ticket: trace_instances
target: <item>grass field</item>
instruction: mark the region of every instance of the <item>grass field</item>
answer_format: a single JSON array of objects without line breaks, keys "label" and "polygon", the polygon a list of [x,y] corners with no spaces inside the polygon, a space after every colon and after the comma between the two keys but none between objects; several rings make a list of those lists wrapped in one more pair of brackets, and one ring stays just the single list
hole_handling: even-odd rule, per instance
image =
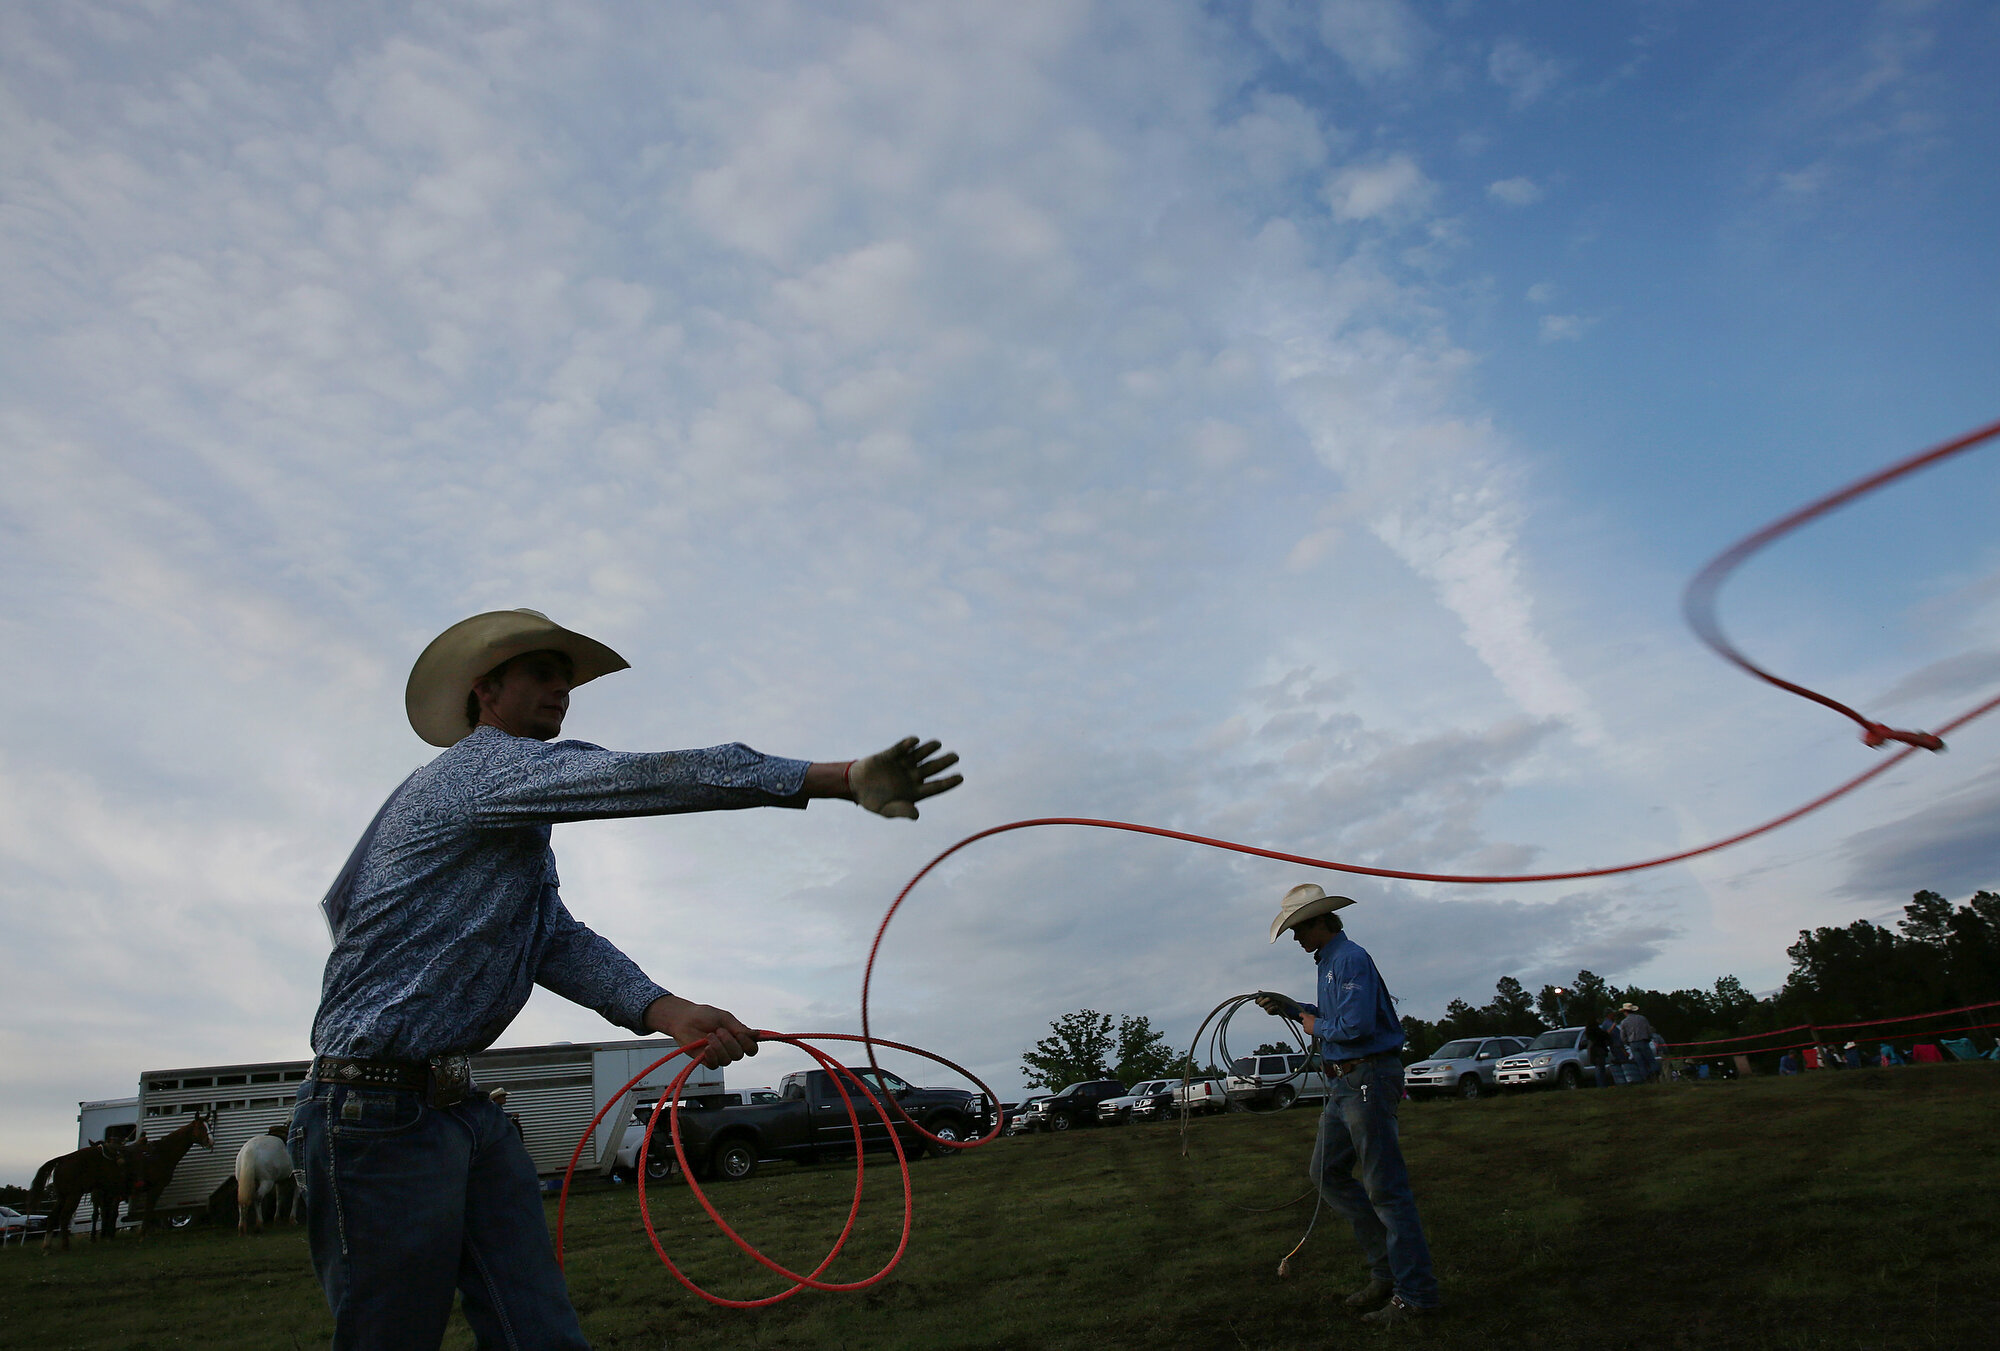
[{"label": "grass field", "polygon": [[[810,1293],[753,1313],[712,1308],[676,1286],[644,1242],[632,1188],[593,1191],[572,1201],[568,1275],[585,1327],[599,1348],[1240,1348],[1244,1351],[1413,1341],[1441,1348],[1985,1348],[2000,1343],[2000,1066],[1953,1065],[1404,1106],[1404,1141],[1449,1308],[1410,1333],[1376,1335],[1340,1313],[1337,1299],[1363,1276],[1345,1226],[1325,1220],[1282,1282],[1275,1265],[1304,1229],[1311,1204],[1257,1214],[1300,1193],[1316,1114],[1308,1109],[1194,1122],[1186,1160],[1172,1125],[1005,1140],[963,1157],[914,1165],[917,1213],[909,1256],[885,1283],[859,1294]],[[215,1228],[44,1257],[35,1249],[0,1249],[0,1348],[312,1347],[331,1332],[298,1231],[281,1227],[249,1241]],[[776,1259],[809,1269],[838,1230],[853,1182],[845,1168],[769,1165],[751,1180],[714,1189],[735,1223]],[[735,1297],[772,1292],[777,1279],[734,1253],[677,1187],[654,1194],[663,1240],[698,1280]],[[893,1166],[870,1170],[869,1203],[855,1241],[829,1274],[847,1280],[873,1270],[893,1247],[900,1213]],[[456,1316],[447,1346],[472,1346]]]}]

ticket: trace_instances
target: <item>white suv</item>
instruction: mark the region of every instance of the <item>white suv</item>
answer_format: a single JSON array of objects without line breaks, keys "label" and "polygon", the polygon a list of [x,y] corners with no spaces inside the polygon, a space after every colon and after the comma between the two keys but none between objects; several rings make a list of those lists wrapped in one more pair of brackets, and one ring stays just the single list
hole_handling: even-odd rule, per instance
[{"label": "white suv", "polygon": [[1505,1036],[1457,1039],[1442,1046],[1430,1056],[1407,1067],[1405,1071],[1405,1085],[1412,1099],[1438,1093],[1452,1093],[1472,1100],[1497,1090],[1496,1071],[1501,1059],[1519,1054],[1526,1045],[1524,1038]]}]

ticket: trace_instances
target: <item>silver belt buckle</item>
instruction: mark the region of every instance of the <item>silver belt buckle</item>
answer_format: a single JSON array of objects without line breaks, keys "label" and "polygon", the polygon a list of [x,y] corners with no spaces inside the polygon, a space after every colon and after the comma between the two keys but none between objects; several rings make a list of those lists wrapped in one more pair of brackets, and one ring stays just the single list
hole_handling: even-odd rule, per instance
[{"label": "silver belt buckle", "polygon": [[471,1086],[470,1056],[465,1055],[449,1055],[430,1058],[427,1103],[434,1108],[450,1107],[465,1097]]}]

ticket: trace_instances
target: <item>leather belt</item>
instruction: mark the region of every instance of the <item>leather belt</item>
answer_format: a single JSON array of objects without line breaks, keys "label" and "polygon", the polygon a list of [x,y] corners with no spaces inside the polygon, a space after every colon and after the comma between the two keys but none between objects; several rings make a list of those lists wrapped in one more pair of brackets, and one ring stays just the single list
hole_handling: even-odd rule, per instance
[{"label": "leather belt", "polygon": [[313,1061],[311,1077],[318,1081],[359,1087],[396,1088],[425,1093],[428,1106],[448,1107],[462,1100],[472,1089],[470,1056],[448,1055],[431,1058],[428,1062],[317,1056]]}]

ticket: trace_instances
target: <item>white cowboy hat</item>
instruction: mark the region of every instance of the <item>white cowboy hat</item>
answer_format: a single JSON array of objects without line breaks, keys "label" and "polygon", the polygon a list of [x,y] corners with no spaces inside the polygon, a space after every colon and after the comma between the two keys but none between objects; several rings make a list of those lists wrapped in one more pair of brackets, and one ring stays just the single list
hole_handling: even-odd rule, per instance
[{"label": "white cowboy hat", "polygon": [[464,706],[475,681],[503,662],[529,652],[549,650],[565,653],[573,662],[573,686],[628,667],[629,663],[612,649],[588,637],[563,628],[539,612],[525,608],[482,613],[453,624],[430,643],[416,661],[406,687],[406,711],[413,729],[429,744],[449,748],[472,731]]},{"label": "white cowboy hat", "polygon": [[1279,912],[1272,922],[1270,942],[1274,943],[1281,934],[1300,923],[1332,912],[1355,903],[1352,898],[1327,895],[1318,884],[1306,883],[1292,887],[1282,899]]},{"label": "white cowboy hat", "polygon": [[1624,1012],[1637,1012],[1639,1007],[1635,1004],[1630,1002],[1626,1002],[1620,1005],[1620,1010]]}]

